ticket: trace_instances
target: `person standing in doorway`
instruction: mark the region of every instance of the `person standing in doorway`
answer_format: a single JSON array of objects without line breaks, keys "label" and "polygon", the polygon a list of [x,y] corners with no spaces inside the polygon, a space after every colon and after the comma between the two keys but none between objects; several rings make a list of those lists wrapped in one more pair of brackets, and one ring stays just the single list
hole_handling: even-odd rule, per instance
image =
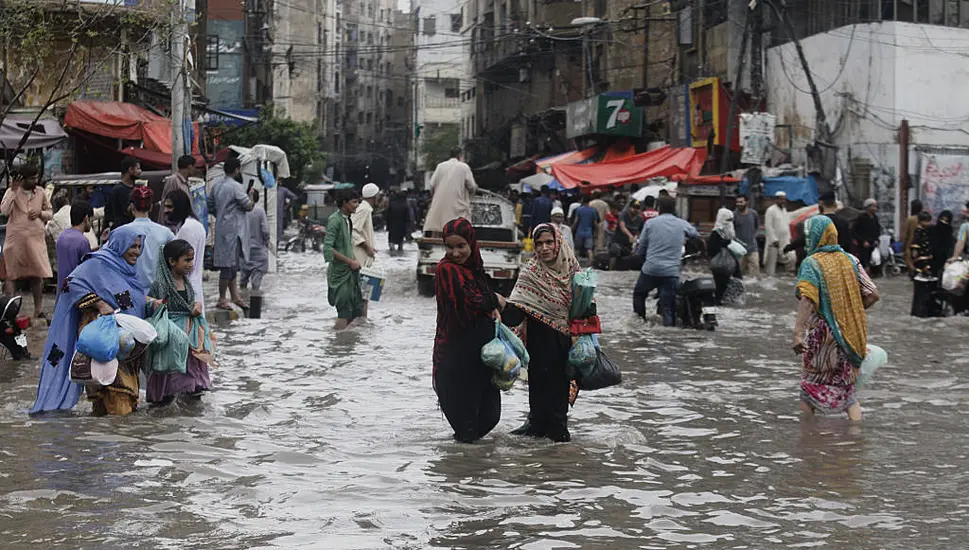
[{"label": "person standing in doorway", "polygon": [[437,234],[443,232],[444,225],[451,220],[459,218],[472,219],[471,208],[471,200],[478,188],[471,169],[463,160],[463,150],[459,147],[454,147],[450,153],[450,159],[441,163],[436,167],[430,182],[430,191],[433,195],[426,217],[423,229],[425,233]]},{"label": "person standing in doorway", "polygon": [[737,239],[747,248],[746,256],[741,261],[741,268],[745,276],[754,277],[758,276],[760,261],[759,248],[756,237],[760,226],[759,216],[756,211],[750,208],[748,197],[739,195],[736,200],[736,208],[734,212],[734,222]]},{"label": "person standing in doorway", "polygon": [[575,212],[572,228],[574,233],[575,247],[574,252],[577,257],[581,254],[585,254],[591,264],[594,260],[594,254],[596,230],[601,224],[601,219],[595,209],[590,206],[590,200],[587,195],[583,195],[581,201],[581,205]]},{"label": "person standing in doorway", "polygon": [[337,204],[339,209],[328,218],[326,235],[323,248],[324,257],[328,264],[327,274],[328,302],[337,309],[337,320],[334,326],[335,330],[343,330],[363,314],[363,301],[359,281],[359,272],[362,265],[354,258],[353,231],[351,218],[359,206],[360,196],[355,190],[345,190],[337,196]]},{"label": "person standing in doorway", "polygon": [[220,296],[216,308],[230,310],[230,305],[226,296],[228,291],[233,303],[240,307],[245,305],[238,293],[237,275],[249,259],[249,228],[247,213],[254,208],[254,203],[246,193],[241,183],[242,175],[239,158],[230,158],[224,162],[224,177],[213,183],[208,201],[209,212],[216,217],[215,229],[215,243],[213,249],[213,262],[216,268],[220,270],[219,289]]},{"label": "person standing in doorway", "polygon": [[[167,222],[164,208],[164,204],[169,195],[176,190],[180,190],[191,196],[189,184],[189,178],[194,176],[196,159],[190,155],[182,155],[177,162],[177,172],[165,178],[163,188],[159,202],[160,206],[156,221],[165,226]],[[167,226],[173,231],[177,228]],[[201,262],[201,257],[197,259]]]},{"label": "person standing in doorway", "polygon": [[140,161],[132,157],[127,157],[122,161],[121,170],[121,180],[108,191],[105,206],[105,221],[108,229],[111,230],[131,222],[134,218],[130,211],[131,195],[136,179],[140,177],[142,173]]},{"label": "person standing in doorway", "polygon": [[33,166],[29,165],[20,169],[19,174],[13,177],[0,203],[0,210],[8,219],[2,253],[2,260],[5,266],[6,276],[4,291],[9,297],[14,294],[17,281],[25,281],[29,284],[34,301],[34,316],[38,318],[46,318],[43,308],[43,279],[52,277],[52,271],[49,260],[45,232],[46,223],[53,218],[53,209],[43,189],[38,187],[39,171]]},{"label": "person standing in doorway", "polygon": [[871,275],[871,260],[873,252],[878,246],[882,230],[877,216],[878,208],[878,203],[874,198],[865,199],[864,206],[865,212],[856,219],[853,230],[857,245],[856,249],[858,258],[867,272]]},{"label": "person standing in doorway", "polygon": [[260,196],[258,190],[252,190],[251,196],[255,206],[247,215],[249,230],[249,258],[240,276],[242,288],[246,288],[251,283],[251,289],[258,292],[261,288],[261,282],[269,268],[269,251],[270,235],[267,216],[265,211],[259,203]]},{"label": "person standing in doorway", "polygon": [[91,246],[85,234],[90,230],[93,209],[88,202],[78,201],[71,205],[71,226],[63,231],[58,238],[55,245],[57,261],[59,267],[57,275],[57,293],[60,294],[64,288],[64,281],[81,262],[84,256],[91,252]]},{"label": "person standing in doorway", "polygon": [[131,222],[137,228],[136,232],[144,237],[142,252],[137,262],[138,277],[146,291],[150,288],[155,278],[158,261],[162,248],[169,242],[175,239],[174,233],[165,226],[154,222],[149,219],[149,213],[153,204],[153,194],[149,186],[136,186],[131,193],[131,210],[135,219]]},{"label": "person standing in doorway", "polygon": [[790,243],[791,237],[789,225],[790,221],[786,210],[787,198],[785,191],[778,191],[775,195],[775,202],[767,210],[765,214],[766,243],[764,265],[767,276],[774,277],[778,262],[787,265],[788,259],[783,251]]},{"label": "person standing in doorway", "polygon": [[646,312],[645,303],[646,298],[654,289],[659,289],[659,299],[665,327],[675,326],[675,298],[679,283],[683,247],[686,239],[695,239],[699,237],[699,233],[693,225],[675,216],[675,200],[671,197],[664,197],[659,200],[659,216],[645,223],[639,238],[636,255],[646,258],[633,293],[633,309],[638,316],[645,319]]}]

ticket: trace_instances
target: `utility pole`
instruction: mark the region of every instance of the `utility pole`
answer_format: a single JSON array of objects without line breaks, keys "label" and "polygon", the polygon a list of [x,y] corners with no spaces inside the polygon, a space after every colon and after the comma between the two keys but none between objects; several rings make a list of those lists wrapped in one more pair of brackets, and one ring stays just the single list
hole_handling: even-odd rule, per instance
[{"label": "utility pole", "polygon": [[645,91],[649,86],[648,69],[649,71],[649,51],[650,29],[650,4],[645,4],[643,22],[644,27],[643,42],[643,64],[642,87]]},{"label": "utility pole", "polygon": [[185,0],[180,0],[177,10],[172,14],[172,23],[173,33],[171,37],[170,57],[171,85],[170,91],[171,99],[172,143],[172,172],[176,171],[178,158],[186,153],[185,119],[189,118],[185,115],[191,113],[191,107],[186,105],[187,76],[186,71],[186,42],[188,34],[188,26]]},{"label": "utility pole", "polygon": [[[745,13],[745,20],[739,57],[736,76],[732,86],[732,94],[728,118],[727,131],[724,137],[724,149],[721,158],[721,166],[720,173],[723,174],[727,171],[729,164],[730,151],[732,144],[732,139],[734,128],[734,123],[738,99],[742,91],[742,81],[745,67],[747,44],[750,38],[750,32],[753,20],[749,9]],[[722,208],[726,202],[726,188],[722,183],[719,187],[721,203]]]}]

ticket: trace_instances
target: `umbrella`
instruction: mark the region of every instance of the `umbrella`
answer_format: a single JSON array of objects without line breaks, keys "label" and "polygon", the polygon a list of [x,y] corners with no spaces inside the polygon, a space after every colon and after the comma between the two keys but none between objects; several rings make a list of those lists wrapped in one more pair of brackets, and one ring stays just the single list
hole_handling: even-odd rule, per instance
[{"label": "umbrella", "polygon": [[520,182],[522,185],[526,185],[534,189],[541,189],[542,186],[548,185],[555,179],[550,175],[544,172],[540,172],[521,179]]}]

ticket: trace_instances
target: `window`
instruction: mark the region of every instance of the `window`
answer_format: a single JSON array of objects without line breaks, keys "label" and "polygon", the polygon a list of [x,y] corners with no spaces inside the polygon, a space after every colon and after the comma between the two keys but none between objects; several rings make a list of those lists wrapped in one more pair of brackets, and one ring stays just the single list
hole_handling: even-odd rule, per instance
[{"label": "window", "polygon": [[436,18],[432,16],[424,18],[424,25],[423,34],[427,36],[434,36],[436,33]]},{"label": "window", "polygon": [[349,22],[346,26],[346,40],[349,42],[358,42],[358,28],[356,24],[349,24]]},{"label": "window", "polygon": [[444,93],[445,91],[445,97],[448,98],[453,98],[455,99],[459,97],[459,90],[456,88],[445,88]]},{"label": "window", "polygon": [[361,110],[361,112],[358,112],[358,123],[362,124],[364,121],[364,114]]},{"label": "window", "polygon": [[367,69],[367,70],[372,71],[373,69],[373,60],[368,58],[366,61]]},{"label": "window", "polygon": [[462,26],[462,14],[458,13],[458,14],[450,14],[451,22],[451,33],[460,33]]},{"label": "window", "polygon": [[340,75],[339,73],[335,73],[334,80],[334,89],[335,93],[339,94],[340,92]]},{"label": "window", "polygon": [[367,43],[369,44],[373,44],[374,42],[374,37],[373,33],[367,33]]},{"label": "window", "polygon": [[369,99],[373,97],[373,87],[371,86],[367,86],[366,91],[366,97]]},{"label": "window", "polygon": [[205,62],[205,69],[208,71],[219,71],[219,53],[220,43],[218,35],[207,35]]},{"label": "window", "polygon": [[367,112],[366,115],[366,123],[368,124],[372,124],[373,120],[373,116],[371,112]]},{"label": "window", "polygon": [[404,99],[402,96],[397,98],[397,106],[402,108],[403,106],[404,108]]}]

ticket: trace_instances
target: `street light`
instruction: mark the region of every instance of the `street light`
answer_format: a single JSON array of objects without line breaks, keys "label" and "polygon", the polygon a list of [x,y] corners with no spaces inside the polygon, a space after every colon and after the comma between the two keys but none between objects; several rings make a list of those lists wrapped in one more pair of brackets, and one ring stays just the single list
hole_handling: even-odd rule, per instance
[{"label": "street light", "polygon": [[603,22],[602,19],[597,17],[579,17],[571,20],[571,26],[583,27],[583,38],[582,42],[583,54],[583,68],[585,75],[583,78],[583,98],[587,98],[589,90],[593,85],[591,71],[591,53],[589,50],[589,34],[591,29]]}]

